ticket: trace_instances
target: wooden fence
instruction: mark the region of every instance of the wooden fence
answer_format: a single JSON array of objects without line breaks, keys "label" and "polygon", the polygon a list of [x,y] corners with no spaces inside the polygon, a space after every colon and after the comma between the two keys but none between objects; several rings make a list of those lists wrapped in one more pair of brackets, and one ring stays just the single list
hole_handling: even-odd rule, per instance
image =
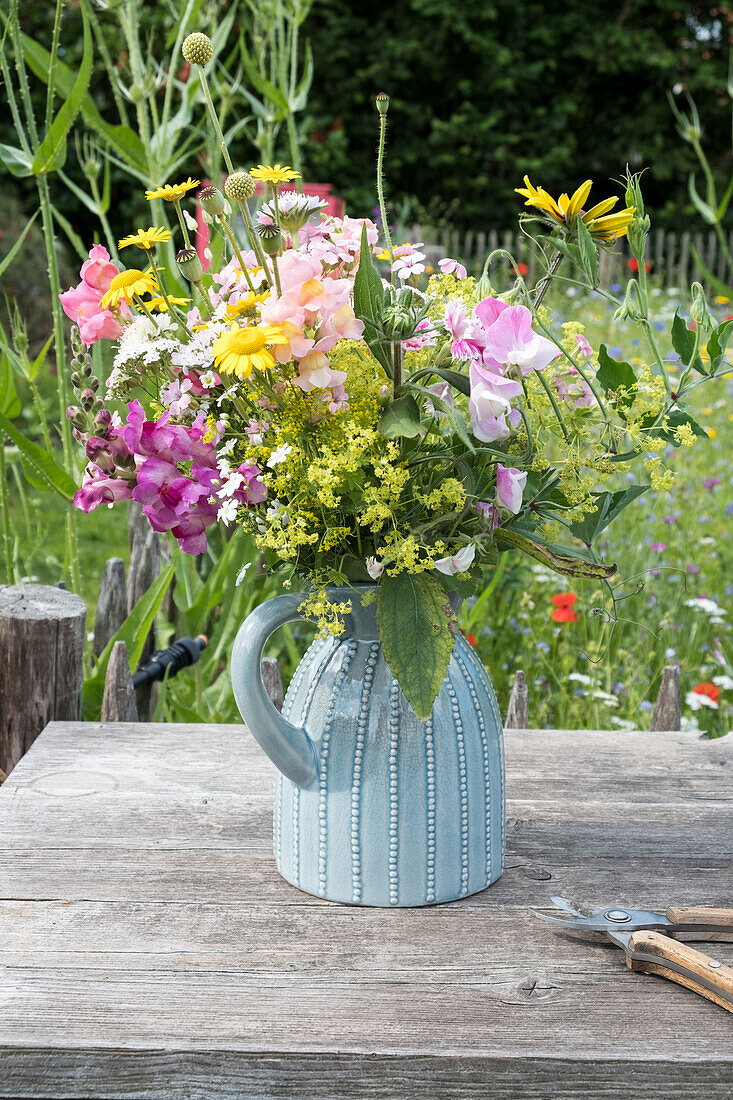
[{"label": "wooden fence", "polygon": [[[715,294],[717,289],[704,274],[696,258],[722,283],[733,287],[733,271],[714,232],[678,233],[659,229],[650,231],[647,247],[647,261],[651,266],[650,275],[664,286],[684,289],[694,280],[699,281]],[[480,272],[487,257],[497,248],[503,248],[512,254],[518,262],[527,265],[527,281],[531,286],[540,273],[536,258],[522,234],[514,232],[461,232],[450,228],[438,230],[416,224],[409,232],[410,239],[425,242],[430,263],[434,266],[440,258],[449,257],[461,260],[473,274]],[[624,284],[630,275],[628,242],[621,240],[612,251],[601,250],[600,285],[608,289],[614,284]],[[492,270],[500,281],[508,279],[508,265],[497,264]],[[733,232],[727,238],[729,248],[733,251]]]}]

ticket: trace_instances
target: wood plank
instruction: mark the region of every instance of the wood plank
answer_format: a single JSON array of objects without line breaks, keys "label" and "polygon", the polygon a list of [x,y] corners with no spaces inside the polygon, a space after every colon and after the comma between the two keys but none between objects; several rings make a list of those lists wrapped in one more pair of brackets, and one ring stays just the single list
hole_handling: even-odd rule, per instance
[{"label": "wood plank", "polygon": [[[656,977],[629,973],[617,948],[559,937],[527,911],[555,891],[590,905],[627,904],[650,906],[721,904],[733,857],[732,736],[710,743],[696,735],[512,730],[507,733],[508,841],[505,875],[489,890],[451,905],[413,911],[337,906],[301,893],[278,877],[271,851],[272,769],[244,727],[56,724],[48,728],[0,791],[0,1097],[319,1097],[504,1097],[511,1098],[663,1096],[728,1098],[733,1087],[730,1018],[714,1005]],[[733,944],[715,944],[716,958],[733,963]]]}]

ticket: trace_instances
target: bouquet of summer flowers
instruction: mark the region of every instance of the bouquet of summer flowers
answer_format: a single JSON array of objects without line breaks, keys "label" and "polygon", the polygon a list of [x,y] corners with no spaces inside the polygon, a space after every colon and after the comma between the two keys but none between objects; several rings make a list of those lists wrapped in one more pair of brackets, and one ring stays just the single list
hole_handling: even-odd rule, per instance
[{"label": "bouquet of summer flowers", "polygon": [[[480,278],[469,277],[459,261],[446,257],[430,275],[418,244],[394,245],[383,205],[381,166],[388,99],[379,96],[381,227],[366,219],[326,217],[322,203],[297,191],[299,173],[278,165],[230,171],[221,190],[190,179],[145,193],[171,204],[178,217],[182,244],[171,271],[160,260],[172,231],[155,225],[122,239],[120,249],[136,249],[143,262],[120,269],[101,245],[93,245],[77,286],[61,296],[64,309],[76,323],[73,382],[79,402],[67,411],[88,461],[74,504],[85,511],[127,499],[138,501],[155,531],[170,531],[184,552],[202,554],[211,525],[242,525],[290,587],[296,575],[307,586],[302,612],[337,634],[350,602],[329,597],[329,588],[364,584],[352,598],[375,599],[384,654],[419,717],[429,715],[454,645],[455,617],[448,596],[476,592],[501,551],[513,548],[561,573],[605,579],[617,568],[599,561],[593,547],[598,534],[644,491],[667,489],[673,475],[664,465],[668,447],[687,447],[706,434],[694,419],[687,395],[722,366],[730,322],[715,327],[698,284],[692,288],[693,329],[677,313],[671,337],[684,367],[673,388],[649,318],[643,246],[649,225],[637,176],[627,177],[622,208],[614,197],[589,205],[590,181],[557,200],[525,178],[523,227],[545,269],[538,285],[528,288],[511,256],[491,256]],[[556,332],[542,298],[564,263],[570,281],[597,288],[599,251],[626,234],[639,264],[618,314],[640,323],[648,342],[650,360],[635,368],[588,344],[580,316]],[[223,266],[207,273],[190,239],[188,203],[194,195],[226,252]],[[100,339],[114,342],[113,366],[102,393],[86,348]],[[509,291],[496,293],[488,276],[496,259],[508,260],[516,277]],[[193,35],[184,47],[199,65],[208,60],[205,35]],[[617,485],[618,471],[633,461],[642,469],[637,483]],[[250,207],[258,179],[270,194],[255,213]]]}]

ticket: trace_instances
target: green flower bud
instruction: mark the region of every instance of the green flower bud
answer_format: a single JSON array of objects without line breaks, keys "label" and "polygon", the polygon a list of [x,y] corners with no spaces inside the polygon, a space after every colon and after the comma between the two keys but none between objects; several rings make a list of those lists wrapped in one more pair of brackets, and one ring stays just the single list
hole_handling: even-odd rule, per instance
[{"label": "green flower bud", "polygon": [[180,271],[187,280],[193,283],[198,283],[201,279],[203,272],[202,266],[197,253],[193,248],[180,250],[176,255],[175,259]]},{"label": "green flower bud", "polygon": [[225,211],[227,205],[223,196],[219,190],[213,185],[208,185],[200,191],[198,197],[201,203],[203,210],[208,214],[215,216],[222,215]]},{"label": "green flower bud", "polygon": [[187,36],[182,45],[182,53],[185,60],[193,65],[204,65],[211,61],[214,55],[214,50],[212,41],[207,35],[200,32],[195,32]]},{"label": "green flower bud", "polygon": [[705,292],[702,286],[699,282],[694,282],[691,287],[691,300],[690,315],[692,320],[699,326],[707,330],[712,328],[713,321],[708,308]]},{"label": "green flower bud", "polygon": [[230,199],[234,201],[242,201],[247,199],[254,195],[256,188],[255,182],[247,172],[239,171],[230,175],[227,179],[224,187],[225,195]]}]

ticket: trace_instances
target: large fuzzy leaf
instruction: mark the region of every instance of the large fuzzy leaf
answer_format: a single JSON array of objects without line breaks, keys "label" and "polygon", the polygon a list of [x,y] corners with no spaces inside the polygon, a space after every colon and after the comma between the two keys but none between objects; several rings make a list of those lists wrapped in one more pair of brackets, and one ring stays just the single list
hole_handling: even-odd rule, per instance
[{"label": "large fuzzy leaf", "polygon": [[426,573],[411,575],[403,573],[393,576],[385,575],[380,586],[377,614],[380,636],[385,657],[406,698],[420,720],[427,720],[444,679],[455,642],[455,617],[451,609],[447,594],[437,579]]}]

